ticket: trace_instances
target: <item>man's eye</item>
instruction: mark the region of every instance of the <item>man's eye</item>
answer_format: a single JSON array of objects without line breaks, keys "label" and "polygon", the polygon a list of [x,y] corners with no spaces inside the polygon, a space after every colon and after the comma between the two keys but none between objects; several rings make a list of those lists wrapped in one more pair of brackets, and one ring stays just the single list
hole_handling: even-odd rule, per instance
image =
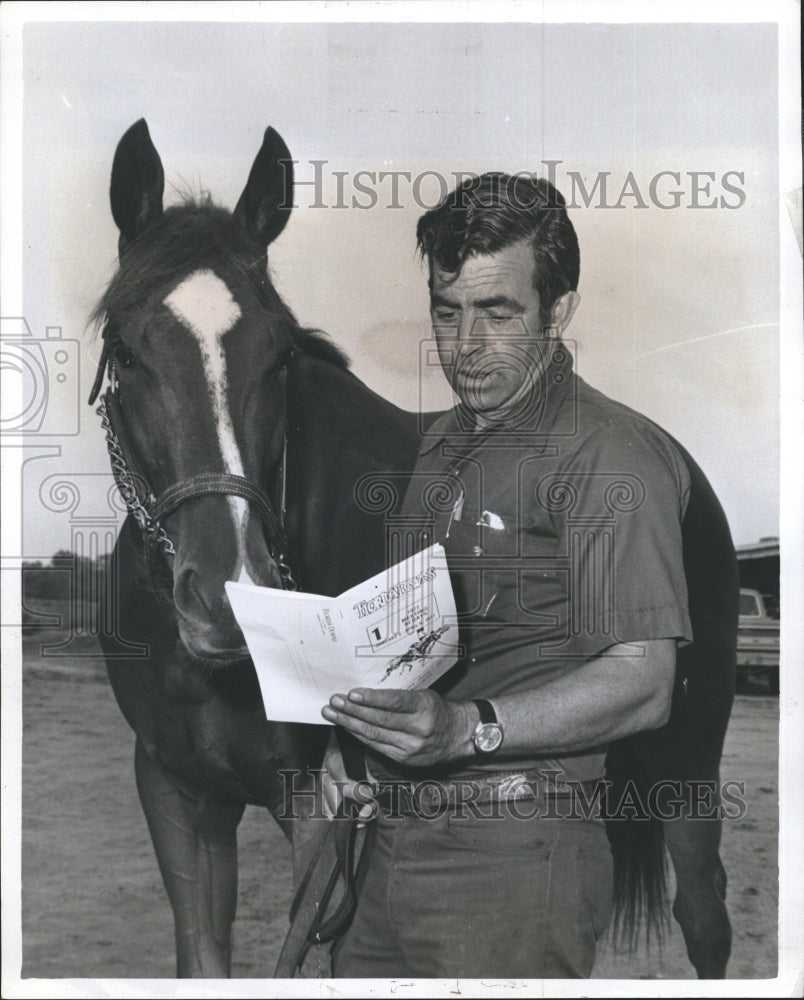
[{"label": "man's eye", "polygon": [[442,323],[453,323],[457,322],[457,312],[450,310],[436,310],[434,313],[434,319]]}]

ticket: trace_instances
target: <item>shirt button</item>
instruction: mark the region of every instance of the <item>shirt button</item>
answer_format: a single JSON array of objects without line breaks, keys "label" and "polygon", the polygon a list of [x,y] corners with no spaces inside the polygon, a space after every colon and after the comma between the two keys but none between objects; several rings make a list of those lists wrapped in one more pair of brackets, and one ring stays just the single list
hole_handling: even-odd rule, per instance
[{"label": "shirt button", "polygon": [[483,549],[480,545],[475,545],[473,548],[473,555],[476,556],[481,556],[483,553]]}]

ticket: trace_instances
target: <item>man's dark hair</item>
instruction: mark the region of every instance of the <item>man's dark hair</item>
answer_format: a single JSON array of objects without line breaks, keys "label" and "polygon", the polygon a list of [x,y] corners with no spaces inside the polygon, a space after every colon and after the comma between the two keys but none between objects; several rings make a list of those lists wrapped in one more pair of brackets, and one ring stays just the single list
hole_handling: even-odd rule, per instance
[{"label": "man's dark hair", "polygon": [[568,291],[578,289],[580,258],[577,236],[566,211],[564,198],[546,179],[527,174],[487,173],[466,179],[438,205],[424,214],[417,224],[417,241],[420,252],[444,271],[458,275],[466,259],[477,254],[493,254],[523,239],[529,240],[534,254],[534,285],[540,296],[543,322],[549,321],[550,309],[558,298]]}]

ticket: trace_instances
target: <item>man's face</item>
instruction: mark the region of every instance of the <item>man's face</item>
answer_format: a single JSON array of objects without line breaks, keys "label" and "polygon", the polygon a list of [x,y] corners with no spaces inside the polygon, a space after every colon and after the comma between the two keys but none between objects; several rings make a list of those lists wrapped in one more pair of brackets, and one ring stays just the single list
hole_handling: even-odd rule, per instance
[{"label": "man's face", "polygon": [[534,258],[529,242],[520,241],[494,254],[472,256],[466,260],[457,278],[431,263],[431,317],[443,370],[463,405],[474,413],[478,424],[485,425],[501,422],[533,398],[538,380],[549,360],[542,326],[540,297],[534,286]]}]

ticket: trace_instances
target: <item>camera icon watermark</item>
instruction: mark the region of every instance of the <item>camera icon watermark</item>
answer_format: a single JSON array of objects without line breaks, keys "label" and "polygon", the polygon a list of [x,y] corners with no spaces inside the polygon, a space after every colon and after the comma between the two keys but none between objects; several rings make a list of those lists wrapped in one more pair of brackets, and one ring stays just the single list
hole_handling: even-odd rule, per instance
[{"label": "camera icon watermark", "polygon": [[35,337],[24,317],[1,317],[0,322],[0,365],[2,369],[4,388],[0,413],[0,433],[6,435],[73,436],[78,434],[80,422],[80,346],[78,340],[64,338],[60,326],[46,326],[44,339]]},{"label": "camera icon watermark", "polygon": [[[472,443],[476,429],[473,414],[486,412],[497,406],[501,443],[494,435],[483,443],[486,448],[510,447],[510,435],[518,435],[525,444],[571,436],[577,432],[577,383],[570,377],[577,368],[578,346],[573,339],[553,337],[543,331],[534,334],[522,320],[512,320],[505,331],[490,329],[488,320],[479,318],[465,337],[459,335],[457,326],[446,323],[433,325],[433,336],[419,341],[420,433],[424,440],[443,437],[444,424],[434,420],[425,394],[426,374],[434,369],[440,371],[452,387],[454,399],[463,405],[456,406],[449,430],[451,444]],[[560,396],[565,413],[558,427],[551,422],[556,406],[548,407],[550,397],[557,402]]]}]

